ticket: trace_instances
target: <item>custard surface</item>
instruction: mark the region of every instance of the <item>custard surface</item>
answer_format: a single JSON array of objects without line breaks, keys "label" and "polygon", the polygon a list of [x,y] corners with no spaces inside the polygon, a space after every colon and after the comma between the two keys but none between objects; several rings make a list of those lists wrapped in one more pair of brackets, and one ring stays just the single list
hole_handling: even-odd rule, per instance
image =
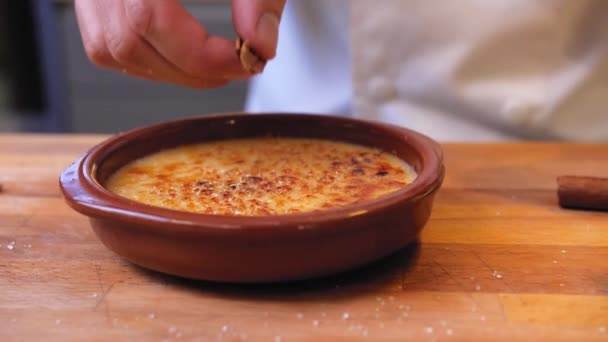
[{"label": "custard surface", "polygon": [[416,178],[416,173],[406,162],[391,154],[375,149],[348,143],[313,139],[279,138],[252,138],[228,140],[189,145],[161,151],[131,162],[120,169],[107,180],[105,187],[116,194],[145,204],[177,210],[208,214],[255,216],[277,215],[315,211],[344,206],[381,197],[404,187]]}]

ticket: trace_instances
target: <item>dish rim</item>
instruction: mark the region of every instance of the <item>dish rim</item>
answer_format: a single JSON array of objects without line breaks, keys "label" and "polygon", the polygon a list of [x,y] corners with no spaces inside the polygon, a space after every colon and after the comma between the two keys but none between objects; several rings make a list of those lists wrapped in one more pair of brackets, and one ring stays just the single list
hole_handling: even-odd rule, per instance
[{"label": "dish rim", "polygon": [[[409,129],[393,125],[346,117],[327,115],[299,113],[267,113],[253,114],[237,112],[192,117],[162,122],[137,128],[111,136],[93,147],[65,170],[60,177],[60,187],[69,205],[77,211],[91,217],[126,221],[145,225],[151,230],[162,233],[184,234],[222,234],[246,231],[253,234],[265,231],[280,229],[287,234],[287,230],[309,231],[332,222],[347,220],[408,202],[413,203],[428,195],[441,185],[444,176],[443,153],[439,144],[427,136]],[[402,142],[407,144],[421,156],[421,170],[417,170],[417,177],[414,181],[401,189],[372,200],[363,201],[345,206],[301,213],[257,216],[215,215],[176,210],[143,204],[115,194],[101,185],[96,178],[98,164],[125,145],[132,141],[148,135],[152,138],[155,132],[174,125],[179,126],[195,121],[218,119],[236,120],[242,117],[257,117],[261,118],[278,117],[297,117],[315,120],[326,118],[352,124],[365,125],[378,131],[383,131],[399,137]],[[359,145],[378,148],[369,144],[359,143]],[[342,225],[335,225],[335,229],[341,229]],[[344,141],[338,137],[335,141]]]}]

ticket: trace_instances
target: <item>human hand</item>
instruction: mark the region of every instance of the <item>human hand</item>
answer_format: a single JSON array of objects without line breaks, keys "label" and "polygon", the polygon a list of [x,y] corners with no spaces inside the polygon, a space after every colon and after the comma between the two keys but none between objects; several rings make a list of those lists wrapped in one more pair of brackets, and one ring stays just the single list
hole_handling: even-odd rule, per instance
[{"label": "human hand", "polygon": [[[75,0],[75,6],[80,30],[86,52],[90,60],[98,66],[118,70],[145,79],[172,83],[194,88],[209,88],[222,86],[231,81],[250,77],[251,73],[244,69],[235,52],[234,41],[209,35],[206,29],[176,0]],[[249,43],[250,47],[264,60],[270,60],[275,56],[278,36],[278,25],[286,0],[232,0],[232,10],[233,24],[238,35]]]}]

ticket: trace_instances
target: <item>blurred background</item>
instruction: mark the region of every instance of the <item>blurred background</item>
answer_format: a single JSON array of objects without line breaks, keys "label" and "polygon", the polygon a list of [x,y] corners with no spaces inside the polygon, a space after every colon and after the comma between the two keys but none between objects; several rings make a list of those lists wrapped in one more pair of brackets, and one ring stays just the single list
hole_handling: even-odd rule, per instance
[{"label": "blurred background", "polygon": [[[2,0],[0,4],[0,131],[100,133],[112,133],[159,121],[208,113],[243,110],[247,87],[247,82],[234,83],[216,90],[192,90],[175,86],[142,81],[124,76],[119,73],[100,69],[91,64],[84,53],[72,1],[68,0]],[[212,34],[235,37],[231,21],[230,2],[214,0],[183,1],[190,12],[203,22]]]}]

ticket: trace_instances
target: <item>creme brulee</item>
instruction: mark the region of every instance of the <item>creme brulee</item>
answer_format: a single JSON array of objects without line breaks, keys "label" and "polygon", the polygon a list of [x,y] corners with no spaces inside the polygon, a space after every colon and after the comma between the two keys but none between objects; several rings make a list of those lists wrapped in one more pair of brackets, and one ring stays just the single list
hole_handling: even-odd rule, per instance
[{"label": "creme brulee", "polygon": [[155,206],[178,210],[209,214],[258,216],[308,212],[338,207],[378,198],[402,188],[416,179],[416,173],[407,163],[393,155],[376,149],[347,143],[313,139],[277,138],[253,138],[212,142],[183,146],[158,152],[134,161],[118,170],[107,182],[106,187],[112,192],[135,201]]}]

